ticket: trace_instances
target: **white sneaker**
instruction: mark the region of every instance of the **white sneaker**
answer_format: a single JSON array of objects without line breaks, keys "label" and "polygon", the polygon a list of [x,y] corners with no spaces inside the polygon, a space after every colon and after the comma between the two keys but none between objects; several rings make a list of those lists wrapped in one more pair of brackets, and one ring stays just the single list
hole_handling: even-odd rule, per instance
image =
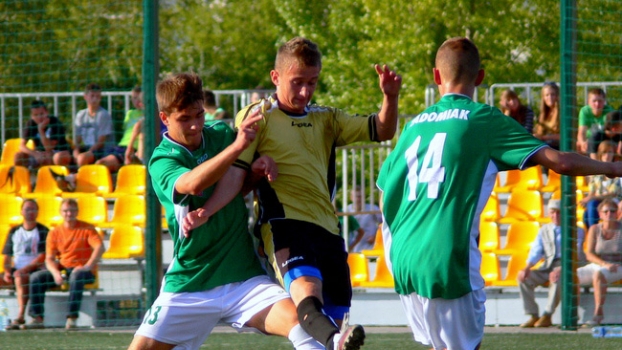
[{"label": "white sneaker", "polygon": [[364,344],[365,334],[364,328],[360,325],[349,325],[349,314],[345,313],[340,332],[334,335],[333,342],[335,347],[334,350],[358,350]]},{"label": "white sneaker", "polygon": [[77,327],[77,320],[74,318],[67,318],[65,326],[65,329],[69,330],[70,329],[76,329]]}]

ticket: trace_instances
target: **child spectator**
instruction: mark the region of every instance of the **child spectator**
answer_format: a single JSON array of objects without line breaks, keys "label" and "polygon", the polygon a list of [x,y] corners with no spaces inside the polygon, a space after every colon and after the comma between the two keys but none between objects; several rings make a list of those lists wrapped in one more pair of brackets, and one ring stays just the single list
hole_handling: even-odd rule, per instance
[{"label": "child spectator", "polygon": [[[599,88],[589,89],[588,96],[588,105],[582,107],[579,113],[579,126],[577,138],[577,152],[589,154],[594,159],[596,159],[596,150],[601,140],[604,129],[605,120],[604,115],[614,109],[610,106],[606,105],[606,96],[605,91]],[[596,139],[591,143],[592,149],[588,148],[588,139],[596,135],[598,133],[600,140]]]},{"label": "child spectator", "polygon": [[524,127],[529,133],[533,133],[533,127],[534,113],[532,109],[522,104],[516,92],[512,90],[508,89],[501,94],[500,101],[501,110],[505,115],[509,116],[515,120]]},{"label": "child spectator", "polygon": [[[25,166],[31,169],[35,169],[41,166],[53,164],[60,165],[68,165],[71,161],[70,147],[65,137],[65,127],[57,117],[49,115],[47,108],[44,102],[40,100],[34,100],[31,104],[31,118],[25,127],[19,149],[14,158],[15,165]],[[34,150],[29,149],[26,145],[29,140],[33,140],[35,146]]]},{"label": "child spectator", "polygon": [[203,90],[203,105],[205,112],[205,125],[211,124],[215,120],[220,120],[226,118],[226,112],[222,107],[217,107],[215,94],[210,90]]},{"label": "child spectator", "polygon": [[114,147],[114,137],[112,125],[112,120],[109,112],[100,106],[101,100],[101,89],[99,85],[91,83],[86,86],[84,97],[87,104],[87,108],[79,111],[76,116],[74,124],[75,129],[73,155],[75,161],[78,167],[84,165],[93,163],[106,155],[106,148]]},{"label": "child spectator", "polygon": [[[131,93],[131,98],[134,109],[128,110],[124,118],[123,127],[124,131],[123,136],[118,145],[112,149],[110,153],[96,162],[96,164],[102,164],[108,167],[111,172],[117,172],[123,164],[142,163],[142,148],[139,141],[141,133],[140,126],[136,127],[137,123],[144,118],[144,106],[142,100],[142,90],[140,86],[135,86]],[[141,149],[140,158],[134,156],[137,149]]]},{"label": "child spectator", "polygon": [[540,107],[540,111],[537,123],[534,128],[533,134],[537,138],[545,142],[554,149],[559,149],[560,131],[559,104],[559,87],[553,82],[546,82],[542,89],[542,97]]}]

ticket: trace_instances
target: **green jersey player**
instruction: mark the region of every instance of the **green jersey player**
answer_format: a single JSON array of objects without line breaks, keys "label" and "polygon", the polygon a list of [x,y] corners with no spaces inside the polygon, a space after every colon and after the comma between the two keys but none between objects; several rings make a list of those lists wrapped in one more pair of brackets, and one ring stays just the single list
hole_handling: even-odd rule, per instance
[{"label": "green jersey player", "polygon": [[[202,83],[199,77],[193,74],[177,74],[163,80],[156,86],[160,120],[169,128],[150,160],[149,167],[154,189],[167,214],[167,219],[174,245],[174,257],[165,276],[160,294],[147,313],[129,349],[199,349],[218,322],[225,322],[240,330],[247,329],[287,337],[297,349],[324,349],[321,345],[303,331],[298,322],[295,306],[285,291],[265,274],[255,253],[247,225],[247,211],[243,199],[239,194],[217,212],[211,214],[209,222],[189,232],[183,232],[179,221],[190,211],[201,207],[219,188],[218,181],[229,172],[230,166],[255,137],[261,116],[257,113],[240,126],[237,135],[223,122],[204,127]],[[269,157],[259,157],[252,165],[253,172],[268,175],[268,180],[276,177],[276,166]]]},{"label": "green jersey player", "polygon": [[563,153],[555,150],[528,134],[520,124],[504,115],[496,108],[471,101],[475,88],[484,78],[477,48],[468,38],[452,38],[443,43],[436,55],[434,79],[442,96],[440,101],[417,116],[406,125],[394,150],[386,160],[380,172],[377,183],[383,192],[382,207],[384,219],[383,234],[388,263],[395,277],[396,291],[400,294],[415,340],[438,349],[478,349],[482,339],[485,316],[485,304],[484,281],[480,274],[481,255],[477,244],[480,214],[493,188],[497,172],[539,164],[559,173],[569,175],[586,175],[600,173],[617,177],[622,171],[622,163],[601,163],[575,153]]}]

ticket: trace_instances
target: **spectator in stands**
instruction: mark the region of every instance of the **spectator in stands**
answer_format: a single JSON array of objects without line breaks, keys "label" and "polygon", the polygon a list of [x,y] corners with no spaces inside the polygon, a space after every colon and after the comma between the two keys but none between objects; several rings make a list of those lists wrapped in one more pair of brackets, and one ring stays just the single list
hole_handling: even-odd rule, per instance
[{"label": "spectator in stands", "polygon": [[[65,137],[65,127],[57,117],[49,115],[47,108],[44,102],[40,100],[34,100],[31,104],[31,118],[25,127],[19,148],[19,152],[15,154],[14,161],[16,165],[24,166],[30,169],[35,169],[41,166],[54,164],[59,165],[68,165],[71,161],[70,147]],[[28,148],[27,143],[29,140],[33,140],[35,147],[34,151]]]},{"label": "spectator in stands", "polygon": [[[560,302],[561,292],[561,258],[562,254],[561,243],[562,236],[560,204],[560,199],[550,199],[548,203],[548,213],[552,222],[541,227],[528,255],[526,266],[518,274],[518,279],[521,297],[525,313],[531,316],[529,320],[519,326],[523,328],[538,327],[550,327],[552,323],[552,316]],[[538,305],[535,300],[534,289],[538,286],[544,285],[549,281],[549,290],[547,304],[543,314],[539,317]],[[578,227],[577,232],[577,247],[579,254],[582,254],[584,231]],[[531,270],[541,260],[545,261],[538,269]],[[584,260],[579,256],[580,261]]]},{"label": "spectator in stands", "polygon": [[137,123],[141,121],[144,117],[144,106],[142,100],[142,90],[140,86],[136,86],[132,89],[131,98],[134,108],[127,111],[123,124],[124,133],[122,138],[117,146],[110,150],[111,153],[96,161],[96,164],[106,165],[111,172],[117,172],[122,165],[127,164],[142,164],[142,158],[135,157],[136,150],[142,150],[142,146],[140,143],[142,134],[140,126],[136,127]]},{"label": "spectator in stands", "polygon": [[207,90],[203,90],[203,105],[205,112],[205,118],[206,124],[209,124],[216,120],[220,120],[225,119],[227,115],[226,111],[222,108],[217,106],[216,101],[216,97],[214,93],[210,90],[205,89]]},{"label": "spectator in stands", "polygon": [[587,260],[590,264],[576,269],[580,285],[592,285],[594,290],[594,310],[593,319],[588,323],[594,325],[600,324],[604,318],[604,314],[603,310],[606,296],[608,283],[613,283],[622,279],[622,224],[616,219],[617,205],[615,201],[609,198],[603,200],[598,207],[599,214],[602,222],[596,224],[589,228],[587,238],[585,253]]},{"label": "spectator in stands", "polygon": [[[603,89],[597,88],[593,88],[588,91],[588,105],[582,107],[579,113],[579,127],[577,137],[577,150],[582,153],[589,154],[593,159],[597,159],[596,151],[599,143],[603,138],[605,122],[604,116],[614,109],[606,103],[606,94]],[[594,138],[591,144],[592,148],[588,148],[590,138]]]},{"label": "spectator in stands", "polygon": [[551,147],[555,149],[559,149],[560,131],[559,102],[559,87],[553,82],[546,82],[542,89],[542,97],[540,107],[540,111],[537,123],[534,128],[534,136],[539,139],[547,143]]},{"label": "spectator in stands", "polygon": [[366,250],[373,249],[376,235],[379,226],[382,222],[382,215],[378,206],[372,203],[367,203],[364,197],[360,186],[356,185],[351,192],[351,199],[352,203],[347,206],[347,212],[352,213],[365,233],[362,239],[355,246],[351,247],[353,252],[359,252]]},{"label": "spectator in stands", "polygon": [[[612,198],[618,201],[622,198],[622,185],[619,178],[610,178],[604,175],[595,175],[590,177],[589,186],[589,194],[581,200],[580,204],[585,208],[583,220],[588,229],[593,225],[597,223],[599,218],[598,207],[600,202],[606,198]],[[616,145],[611,141],[606,140],[600,143],[597,154],[597,160],[605,162],[613,162],[616,149]]]},{"label": "spectator in stands", "polygon": [[[355,217],[351,215],[347,215],[348,231],[348,251],[349,253],[353,252],[353,248],[363,239],[365,232]],[[341,233],[344,229],[344,219],[343,221],[344,216],[339,216],[339,222],[341,226]]]},{"label": "spectator in stands", "polygon": [[29,299],[29,283],[30,275],[43,267],[45,256],[45,244],[48,231],[47,227],[37,222],[38,210],[38,205],[33,199],[27,199],[22,202],[21,213],[24,220],[22,224],[14,227],[9,231],[2,253],[4,256],[4,282],[15,285],[17,299],[18,311],[17,315],[6,328],[14,330],[19,328],[19,326],[25,324],[25,309]]},{"label": "spectator in stands", "polygon": [[100,106],[101,100],[101,89],[99,85],[91,83],[86,86],[84,98],[87,103],[87,108],[79,111],[76,116],[74,123],[75,134],[74,136],[73,155],[75,163],[79,167],[86,164],[91,164],[107,155],[107,153],[114,145],[114,136],[111,116],[107,110]]},{"label": "spectator in stands", "polygon": [[46,242],[46,248],[45,265],[47,269],[36,272],[31,276],[30,292],[31,300],[28,314],[34,319],[23,328],[31,329],[44,328],[44,309],[45,293],[47,289],[69,282],[69,292],[68,313],[65,328],[70,329],[76,328],[83,293],[84,285],[95,282],[97,274],[97,265],[105,249],[101,238],[93,225],[77,220],[78,208],[76,199],[64,199],[61,204],[60,213],[64,220],[62,224],[49,232]]},{"label": "spectator in stands", "polygon": [[515,91],[509,89],[502,92],[500,99],[501,110],[505,115],[509,116],[515,120],[520,124],[526,129],[528,133],[533,133],[534,112],[527,106],[523,105]]},{"label": "spectator in stands", "polygon": [[[129,349],[198,349],[219,322],[225,322],[239,329],[250,327],[264,333],[288,337],[297,349],[324,349],[299,327],[295,308],[287,293],[267,276],[254,251],[247,224],[248,212],[241,194],[237,194],[234,199],[212,212],[208,223],[196,228],[186,236],[170,235],[175,244],[174,260],[166,273],[160,294],[147,313],[131,344]],[[237,136],[226,123],[217,123],[208,128],[204,126],[202,82],[198,75],[181,73],[168,77],[157,84],[157,98],[160,118],[169,127],[159,146],[155,149],[148,168],[152,178],[155,192],[166,210],[169,230],[181,233],[182,223],[177,218],[192,209],[199,208],[211,197],[222,191],[222,178],[230,175],[231,165],[254,138],[257,131],[256,123],[262,117],[256,114],[240,126]],[[262,178],[266,173],[270,181],[277,175],[274,163],[269,157],[259,157],[252,166]]]},{"label": "spectator in stands", "polygon": [[[266,94],[262,92],[254,91],[251,95],[250,99],[250,103],[254,103],[258,102],[262,99],[266,97]],[[260,85],[259,85],[254,88],[257,90],[263,90],[265,89],[264,86]]]},{"label": "spectator in stands", "polygon": [[622,157],[622,111],[618,110],[608,112],[605,116],[604,129],[605,130],[593,132],[591,136],[588,139],[588,149],[591,158],[598,159],[596,154],[592,153],[598,149],[598,145],[603,141],[608,140],[613,142],[616,146],[616,157],[613,159],[617,161]]}]

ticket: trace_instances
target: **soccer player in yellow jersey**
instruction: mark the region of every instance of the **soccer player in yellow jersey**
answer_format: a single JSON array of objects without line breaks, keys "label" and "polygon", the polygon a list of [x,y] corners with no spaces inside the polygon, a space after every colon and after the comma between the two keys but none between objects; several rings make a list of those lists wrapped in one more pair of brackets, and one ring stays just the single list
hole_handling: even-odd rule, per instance
[{"label": "soccer player in yellow jersey", "polygon": [[[205,222],[207,218],[240,189],[250,165],[256,155],[272,156],[278,167],[279,176],[274,182],[260,181],[258,188],[260,211],[257,224],[264,243],[265,251],[279,278],[295,303],[302,328],[329,349],[358,349],[364,343],[365,331],[360,325],[349,326],[344,317],[349,311],[352,293],[344,239],[339,236],[340,227],[331,202],[335,187],[335,148],[355,141],[383,141],[393,138],[397,125],[399,92],[401,87],[401,77],[386,66],[375,65],[383,98],[381,111],[364,116],[351,116],[336,108],[309,104],[317,85],[321,69],[321,54],[316,44],[306,38],[296,37],[281,46],[276,56],[275,67],[270,73],[272,81],[276,87],[276,94],[268,99],[270,105],[262,110],[264,117],[260,123],[257,137],[239,157],[232,175],[221,179],[231,184],[220,188],[231,193],[215,193],[202,209],[192,212],[185,218],[184,227],[189,230]],[[236,125],[240,125],[260,104],[254,103],[241,110],[236,117]]]}]

